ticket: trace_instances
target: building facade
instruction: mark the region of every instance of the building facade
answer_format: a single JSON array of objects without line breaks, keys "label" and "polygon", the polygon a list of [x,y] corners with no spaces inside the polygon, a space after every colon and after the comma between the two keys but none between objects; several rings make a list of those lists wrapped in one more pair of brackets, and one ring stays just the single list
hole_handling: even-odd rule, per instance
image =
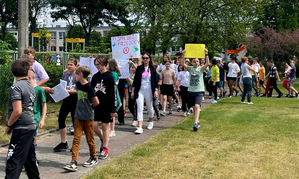
[{"label": "building facade", "polygon": [[[67,32],[67,27],[62,27],[58,25],[55,27],[46,27],[46,28],[51,35],[51,40],[49,45],[48,46],[48,51],[53,52],[62,52],[66,49],[64,49],[65,45],[64,45]],[[107,26],[102,26],[100,27],[96,27],[92,28],[92,32],[94,30],[98,32],[101,32],[102,37],[106,37],[111,30],[111,27]],[[13,34],[16,39],[18,40],[18,30],[16,29],[8,28],[7,31]],[[29,44],[32,46],[33,46],[33,44]]]}]

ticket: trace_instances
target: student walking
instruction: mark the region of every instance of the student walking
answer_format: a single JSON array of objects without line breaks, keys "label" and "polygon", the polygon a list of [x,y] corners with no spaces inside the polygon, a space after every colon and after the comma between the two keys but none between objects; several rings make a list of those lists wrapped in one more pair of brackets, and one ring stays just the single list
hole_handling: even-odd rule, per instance
[{"label": "student walking", "polygon": [[78,157],[80,146],[81,138],[84,131],[89,148],[89,152],[90,158],[82,165],[85,167],[89,167],[97,164],[96,154],[96,150],[94,138],[93,124],[94,114],[94,110],[93,108],[99,104],[99,102],[91,85],[87,80],[90,73],[90,69],[86,66],[81,66],[76,69],[75,76],[77,83],[77,90],[78,98],[75,115],[74,128],[75,129],[72,148],[72,158],[71,163],[63,167],[65,170],[72,171],[77,171],[77,167]]},{"label": "student walking", "polygon": [[274,62],[271,58],[270,60],[268,60],[269,67],[269,71],[266,77],[269,77],[270,80],[269,91],[268,97],[272,97],[272,93],[274,88],[275,90],[278,94],[278,98],[280,98],[284,95],[282,93],[277,86],[277,80],[280,81],[280,77],[279,77],[277,69],[275,65],[274,66]]},{"label": "student walking", "polygon": [[12,179],[19,178],[24,166],[28,177],[34,179],[39,179],[39,172],[38,168],[36,164],[36,156],[35,147],[33,142],[36,131],[36,125],[34,119],[33,111],[35,95],[35,92],[33,87],[27,78],[29,69],[30,68],[29,59],[24,58],[20,58],[11,64],[11,70],[17,82],[11,86],[9,93],[8,106],[8,120],[6,124],[5,131],[6,134],[11,134],[11,136],[6,159],[5,178]]},{"label": "student walking", "polygon": [[28,79],[34,88],[36,97],[35,97],[33,113],[34,114],[34,118],[36,125],[36,132],[34,142],[35,146],[36,144],[36,137],[38,134],[38,128],[42,129],[45,123],[45,119],[47,110],[46,97],[44,89],[40,86],[37,85],[34,79],[35,79],[35,73],[31,70],[29,70],[28,75]]},{"label": "student walking", "polygon": [[136,131],[134,133],[139,134],[143,133],[143,127],[142,129],[143,121],[143,114],[144,100],[146,103],[147,109],[149,116],[149,122],[147,128],[148,129],[152,129],[154,125],[153,120],[154,115],[153,104],[153,98],[157,98],[158,96],[158,88],[157,73],[155,68],[154,68],[151,56],[147,53],[146,53],[142,55],[142,59],[143,61],[142,65],[137,67],[132,88],[131,98],[136,99],[137,105],[137,114],[138,126]]},{"label": "student walking", "polygon": [[241,103],[245,103],[245,97],[247,94],[247,99],[248,103],[246,104],[253,104],[252,100],[251,102],[251,98],[252,84],[253,86],[252,80],[252,76],[254,76],[250,73],[253,72],[256,77],[257,75],[254,69],[249,65],[248,64],[248,59],[245,55],[244,57],[241,57],[242,64],[241,67],[241,71],[243,83],[243,89],[244,89],[242,94]]},{"label": "student walking", "polygon": [[136,106],[136,100],[135,100],[131,98],[132,88],[133,83],[136,70],[136,68],[133,64],[130,68],[130,74],[128,78],[127,76],[128,89],[129,94],[128,105],[129,110],[131,113],[133,117],[132,123],[131,126],[133,127],[137,127],[138,123],[137,121]]},{"label": "student walking", "polygon": [[260,61],[259,64],[260,65],[259,74],[258,73],[259,77],[259,87],[258,92],[260,95],[261,91],[262,87],[265,91],[265,87],[266,88],[264,84],[265,78],[265,69],[262,61]]},{"label": "student walking", "polygon": [[[77,59],[71,58],[67,61],[67,72],[63,74],[62,79],[63,80],[67,82],[66,91],[71,95],[66,98],[63,101],[60,108],[58,118],[58,124],[60,136],[60,143],[54,148],[54,152],[59,152],[64,151],[69,148],[66,138],[67,131],[65,122],[67,117],[69,113],[71,113],[72,123],[73,125],[74,123],[74,117],[76,108],[77,98],[76,84],[75,71],[77,63]],[[73,134],[74,130],[70,130],[71,134]]]},{"label": "student walking", "polygon": [[[100,152],[99,159],[106,159],[108,156],[109,131],[109,123],[113,122],[113,118],[115,115],[116,107],[117,103],[116,98],[116,93],[115,82],[111,72],[107,71],[106,67],[108,63],[108,57],[100,55],[95,58],[94,64],[99,71],[92,77],[91,84],[94,89],[100,103],[94,110],[95,112],[93,125],[95,134],[100,138],[101,142]],[[99,128],[99,124],[100,120],[102,123],[102,132]]]},{"label": "student walking", "polygon": [[188,91],[190,75],[189,71],[186,70],[188,69],[183,66],[185,65],[179,65],[178,69],[179,73],[178,75],[177,92],[178,90],[182,100],[182,104],[183,116],[186,116],[190,114],[192,110],[191,108],[192,108],[190,100],[188,96]]},{"label": "student walking", "polygon": [[219,69],[217,65],[217,61],[218,60],[214,59],[212,61],[211,73],[211,77],[209,81],[209,82],[211,86],[211,91],[213,92],[214,96],[214,101],[213,99],[212,104],[216,104],[218,99],[220,98],[217,98],[217,90],[220,79],[219,76]]},{"label": "student walking", "polygon": [[172,114],[172,98],[174,90],[174,86],[176,86],[176,84],[175,71],[170,68],[171,61],[168,61],[164,64],[166,65],[166,69],[164,69],[161,73],[162,78],[163,92],[162,91],[163,97],[163,110],[161,114],[163,116],[167,115],[166,114],[166,101],[170,102],[169,103],[169,114]]},{"label": "student walking", "polygon": [[[106,68],[108,71],[112,72],[112,76],[114,77],[115,85],[116,98],[115,100],[117,101],[116,112],[115,110],[116,114],[119,110],[119,109],[123,107],[122,104],[118,89],[119,80],[119,76],[121,76],[120,70],[119,70],[117,62],[113,59],[109,59]],[[110,129],[111,129],[110,133],[110,137],[114,137],[116,136],[115,129],[115,117],[113,117],[113,121],[114,122],[110,123]],[[123,112],[122,113],[123,115]]]},{"label": "student walking", "polygon": [[236,62],[237,58],[235,56],[231,56],[231,61],[228,65],[227,82],[228,80],[229,93],[230,93],[228,97],[232,97],[233,96],[233,92],[234,90],[236,91],[236,95],[237,95],[239,91],[236,89],[234,83],[236,82],[238,75],[238,74],[240,71],[239,65]]},{"label": "student walking", "polygon": [[[188,93],[189,98],[194,111],[194,120],[193,131],[197,131],[200,126],[199,120],[200,108],[201,102],[203,97],[204,91],[203,73],[209,64],[208,50],[206,49],[205,48],[205,53],[206,63],[204,66],[200,66],[198,58],[196,58],[192,59],[192,65],[194,66],[189,66],[185,64],[184,59],[182,63],[183,65],[184,63],[184,68],[187,68],[190,74],[190,78],[189,82]],[[186,50],[182,51],[183,55],[186,53]]]},{"label": "student walking", "polygon": [[289,86],[290,90],[290,95],[297,98],[298,96],[298,92],[294,87],[294,83],[296,80],[296,70],[295,61],[293,60],[291,60],[290,63],[291,68],[289,76],[290,78]]}]

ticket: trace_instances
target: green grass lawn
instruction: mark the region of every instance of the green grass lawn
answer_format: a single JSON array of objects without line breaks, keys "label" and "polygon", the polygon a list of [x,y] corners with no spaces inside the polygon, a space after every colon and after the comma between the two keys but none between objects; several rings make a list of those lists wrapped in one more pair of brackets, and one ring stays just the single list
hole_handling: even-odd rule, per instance
[{"label": "green grass lawn", "polygon": [[254,105],[240,104],[240,97],[219,100],[218,104],[207,106],[201,113],[200,118],[201,126],[198,132],[192,132],[193,119],[192,116],[187,117],[185,121],[171,128],[165,130],[154,136],[148,141],[142,144],[138,145],[132,150],[118,157],[111,158],[111,160],[88,175],[84,178],[299,178],[299,110],[298,99],[257,98],[253,98]]}]

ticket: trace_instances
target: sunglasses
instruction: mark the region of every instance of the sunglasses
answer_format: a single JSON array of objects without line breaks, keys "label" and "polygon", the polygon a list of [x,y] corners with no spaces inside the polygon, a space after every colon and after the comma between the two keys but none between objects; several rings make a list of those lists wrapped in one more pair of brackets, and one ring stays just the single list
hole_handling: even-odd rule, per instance
[{"label": "sunglasses", "polygon": [[142,57],[143,60],[151,59],[149,57]]},{"label": "sunglasses", "polygon": [[94,64],[96,67],[100,65],[99,63],[96,63]]}]

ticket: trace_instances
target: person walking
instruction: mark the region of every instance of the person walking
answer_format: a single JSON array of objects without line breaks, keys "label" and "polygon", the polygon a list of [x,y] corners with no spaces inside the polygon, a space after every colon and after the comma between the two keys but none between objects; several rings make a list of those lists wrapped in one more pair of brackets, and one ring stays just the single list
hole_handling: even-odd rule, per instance
[{"label": "person walking", "polygon": [[256,77],[257,75],[254,69],[249,65],[248,64],[248,59],[245,55],[244,57],[241,57],[242,64],[241,66],[241,70],[243,85],[243,91],[241,101],[241,103],[245,103],[245,97],[247,94],[247,104],[253,104],[252,100],[251,102],[251,98],[252,84],[253,86],[252,80],[252,76],[254,76],[250,73],[253,72]]},{"label": "person walking", "polygon": [[137,67],[132,87],[131,97],[132,99],[136,99],[137,105],[137,116],[138,126],[135,132],[135,134],[142,134],[143,132],[143,114],[144,100],[146,103],[147,109],[149,116],[149,120],[147,128],[147,129],[152,130],[154,125],[153,120],[154,115],[153,104],[153,98],[157,98],[158,96],[158,88],[157,73],[155,68],[154,68],[151,56],[147,53],[146,53],[142,55],[143,64]]}]

